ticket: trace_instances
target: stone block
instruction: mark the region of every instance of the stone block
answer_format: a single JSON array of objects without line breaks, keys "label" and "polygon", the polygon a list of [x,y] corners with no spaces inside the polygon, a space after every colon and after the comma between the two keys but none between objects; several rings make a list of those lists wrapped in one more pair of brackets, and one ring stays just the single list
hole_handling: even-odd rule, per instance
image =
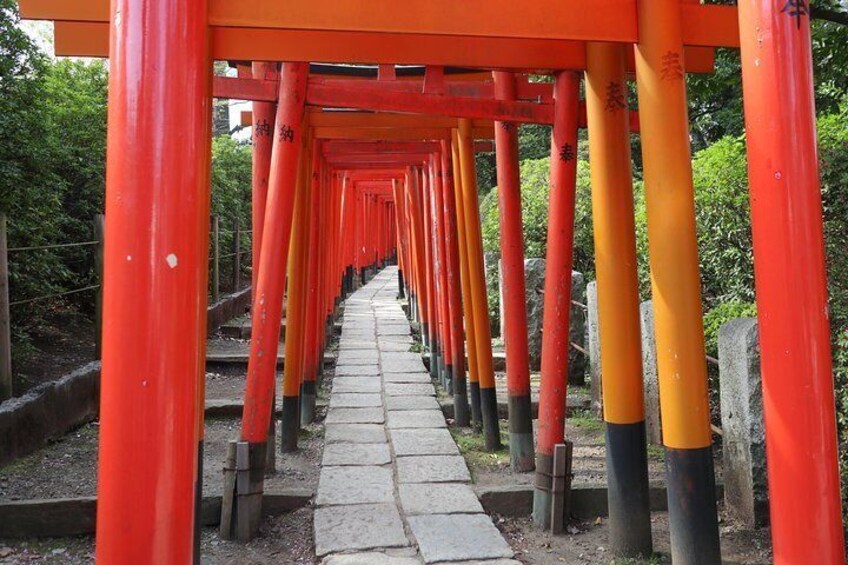
[{"label": "stone block", "polygon": [[381,424],[385,421],[382,407],[373,407],[371,408],[332,408],[328,410],[327,416],[325,422],[329,424]]},{"label": "stone block", "polygon": [[341,350],[336,360],[336,365],[376,365],[379,361],[379,352],[375,349],[359,350],[355,349],[353,350]]},{"label": "stone block", "polygon": [[350,377],[334,378],[332,384],[332,394],[343,393],[377,393],[381,391],[382,387],[382,382],[380,377],[377,376],[373,377]]},{"label": "stone block", "polygon": [[768,520],[768,497],[764,422],[757,320],[753,318],[741,318],[727,322],[720,328],[718,340],[719,354],[721,417],[723,436],[723,447],[722,451],[725,507],[749,529],[765,525]]},{"label": "stone block", "polygon": [[329,406],[332,408],[348,408],[371,407],[382,407],[382,395],[378,393],[368,393],[360,394],[335,392],[337,393],[331,395]]},{"label": "stone block", "polygon": [[481,514],[455,514],[451,515],[429,515],[413,516],[408,518],[409,525],[418,543],[420,552],[426,563],[432,563],[444,561],[459,561],[510,558],[514,555],[511,549],[487,515]]},{"label": "stone block", "polygon": [[322,466],[341,466],[386,465],[391,463],[391,457],[387,443],[333,443],[325,446],[323,451]]},{"label": "stone block", "polygon": [[396,456],[431,455],[458,455],[459,451],[449,431],[445,428],[437,428],[433,429],[391,429],[391,440]]},{"label": "stone block", "polygon": [[432,396],[387,396],[385,400],[387,411],[417,410],[441,409],[438,401]]},{"label": "stone block", "polygon": [[642,340],[643,374],[645,413],[645,417],[647,441],[654,445],[662,445],[661,417],[660,408],[655,331],[654,326],[654,315],[651,300],[640,303],[640,320]]},{"label": "stone block", "polygon": [[339,365],[337,364],[335,368],[335,376],[374,376],[379,374],[379,370],[377,365]]},{"label": "stone block", "polygon": [[388,413],[388,429],[394,429],[425,428],[442,428],[446,427],[446,423],[443,413],[438,409],[432,410],[423,410],[393,411]]},{"label": "stone block", "polygon": [[398,551],[411,551],[409,550],[396,550],[390,553],[391,549],[384,552],[363,552],[359,553],[331,555],[327,557],[322,561],[322,565],[420,565],[420,560],[416,557],[405,554],[401,555],[397,554]]},{"label": "stone block", "polygon": [[314,519],[315,549],[317,557],[321,557],[330,553],[390,547],[401,547],[409,544],[396,505],[392,503],[386,504],[344,506],[329,508],[316,508]]},{"label": "stone block", "polygon": [[388,372],[383,374],[383,378],[385,382],[404,383],[424,383],[428,384],[432,382],[429,373],[424,372],[416,373],[417,372],[402,373]]},{"label": "stone block", "polygon": [[341,442],[360,443],[385,443],[387,440],[384,426],[379,424],[327,424],[325,427],[325,444]]},{"label": "stone block", "polygon": [[409,352],[412,345],[412,341],[395,342],[389,341],[385,341],[381,339],[377,344],[381,353],[392,352]]},{"label": "stone block", "polygon": [[392,470],[388,467],[368,466],[338,466],[334,467],[323,467],[320,474],[316,500],[317,506],[381,503],[394,503]]},{"label": "stone block", "polygon": [[408,516],[424,514],[482,513],[483,509],[475,493],[468,485],[448,483],[442,484],[434,484],[404,484],[399,486],[399,494],[404,514]]},{"label": "stone block", "polygon": [[403,360],[383,359],[381,365],[383,373],[422,373],[427,371],[421,358],[420,357],[416,360]]},{"label": "stone block", "polygon": [[428,395],[431,396],[435,396],[435,390],[432,384],[414,383],[385,383],[385,395],[392,396]]},{"label": "stone block", "polygon": [[399,483],[430,483],[453,482],[470,482],[470,475],[464,459],[461,455],[451,456],[440,456],[433,456],[397,457],[397,463],[398,479]]},{"label": "stone block", "polygon": [[420,361],[422,358],[420,353],[408,351],[386,351],[381,353],[381,358],[383,362],[390,361]]}]

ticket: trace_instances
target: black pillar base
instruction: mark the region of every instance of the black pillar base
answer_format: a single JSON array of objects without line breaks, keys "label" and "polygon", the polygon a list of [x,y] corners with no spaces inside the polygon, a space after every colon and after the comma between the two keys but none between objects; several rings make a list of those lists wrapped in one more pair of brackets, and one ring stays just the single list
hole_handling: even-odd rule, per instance
[{"label": "black pillar base", "polygon": [[672,561],[677,565],[708,565],[721,563],[720,547],[718,527],[712,447],[708,446],[703,448],[687,449],[676,449],[667,447],[665,456],[667,480],[668,504],[668,513],[671,542]]}]

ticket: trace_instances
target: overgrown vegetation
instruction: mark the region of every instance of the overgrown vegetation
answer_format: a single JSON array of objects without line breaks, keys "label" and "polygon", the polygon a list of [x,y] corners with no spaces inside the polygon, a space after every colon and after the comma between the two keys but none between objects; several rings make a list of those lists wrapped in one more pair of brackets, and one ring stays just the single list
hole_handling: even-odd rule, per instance
[{"label": "overgrown vegetation", "polygon": [[[0,132],[0,211],[7,216],[9,247],[23,247],[92,241],[94,216],[103,212],[105,172],[108,67],[102,60],[54,60],[43,53],[21,27],[15,0],[0,0]],[[49,295],[97,284],[92,246],[10,253],[10,300],[15,301]],[[250,230],[250,193],[251,147],[238,144],[228,136],[220,136],[213,142],[212,212],[221,216],[221,254],[231,253],[233,220],[238,218],[243,229]],[[55,299],[12,306],[13,362],[21,361],[34,351],[35,338],[61,315],[73,311],[90,318],[95,311],[92,291]],[[222,287],[226,289],[231,276],[231,261],[222,260]],[[242,249],[249,250],[249,233],[243,236]],[[249,253],[242,262],[249,266]]]}]

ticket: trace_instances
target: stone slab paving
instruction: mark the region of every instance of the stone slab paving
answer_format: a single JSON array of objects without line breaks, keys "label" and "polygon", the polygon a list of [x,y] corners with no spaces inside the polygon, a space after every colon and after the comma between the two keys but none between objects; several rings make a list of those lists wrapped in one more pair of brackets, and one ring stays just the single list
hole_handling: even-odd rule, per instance
[{"label": "stone slab paving", "polygon": [[424,372],[416,373],[418,372],[411,372],[407,373],[383,372],[383,378],[384,382],[391,383],[391,382],[398,383],[430,383],[432,379],[428,373]]},{"label": "stone slab paving", "polygon": [[443,413],[439,410],[410,410],[406,411],[396,411],[388,412],[388,419],[387,426],[389,429],[414,428],[442,428],[446,427],[446,423]]},{"label": "stone slab paving", "polygon": [[385,400],[387,411],[393,411],[428,409],[440,409],[438,402],[433,396],[422,396],[386,396]]},{"label": "stone slab paving", "polygon": [[494,565],[519,565],[508,545],[485,513],[470,486],[470,473],[448,429],[432,383],[419,354],[411,350],[410,326],[395,298],[397,290],[397,269],[390,266],[346,300],[339,352],[326,421],[324,453],[315,504],[314,527],[316,554],[324,565],[419,565],[423,563],[440,563]]},{"label": "stone slab paving", "polygon": [[447,429],[440,429],[397,429],[391,430],[391,439],[394,450],[396,456],[439,455],[459,455],[459,449]]},{"label": "stone slab paving", "polygon": [[364,393],[360,394],[346,393],[338,393],[331,396],[329,404],[330,408],[373,407],[383,407],[382,396],[380,393]]},{"label": "stone slab paving", "polygon": [[327,424],[325,427],[325,444],[336,443],[386,443],[387,439],[386,431],[383,425],[375,424]]}]

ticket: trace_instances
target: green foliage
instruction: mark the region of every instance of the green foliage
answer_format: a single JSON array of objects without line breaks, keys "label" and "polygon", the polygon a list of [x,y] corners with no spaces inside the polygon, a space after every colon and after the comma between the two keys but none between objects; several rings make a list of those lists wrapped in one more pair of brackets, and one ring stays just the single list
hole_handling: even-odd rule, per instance
[{"label": "green foliage", "polygon": [[[8,245],[13,248],[88,241],[93,240],[93,220],[103,209],[105,170],[108,67],[103,61],[49,60],[22,30],[15,0],[0,0],[0,132],[0,211],[8,217]],[[91,246],[10,253],[10,296],[12,301],[39,297],[97,284]],[[212,212],[221,216],[221,254],[232,253],[232,221],[238,217],[243,230],[250,229],[251,150],[249,146],[238,144],[226,135],[213,141]],[[88,292],[57,299],[13,306],[11,311],[16,359],[28,350],[29,336],[50,323],[52,314],[70,308],[93,316],[93,294]],[[227,291],[233,262],[224,258],[222,262],[222,287]],[[250,250],[250,237],[245,233],[241,244],[244,251]],[[249,265],[249,254],[245,256],[242,264]]]},{"label": "green foliage", "polygon": [[[526,258],[544,258],[547,250],[548,206],[550,184],[550,159],[546,158],[521,161],[520,167],[524,252]],[[591,217],[591,195],[588,162],[581,159],[578,163],[575,213],[574,258],[575,270],[583,272],[592,277],[594,272],[593,257],[593,241]],[[484,252],[498,252],[500,248],[500,239],[497,194],[497,186],[480,203]]]},{"label": "green foliage", "polygon": [[848,327],[848,255],[845,251],[848,247],[848,124],[848,95],[839,111],[822,117],[818,121],[820,172],[821,178],[826,249],[827,253],[831,319],[834,327],[840,329]]},{"label": "green foliage", "polygon": [[755,317],[757,312],[756,305],[752,302],[744,302],[737,300],[732,300],[719,303],[705,314],[703,319],[704,323],[705,344],[707,354],[713,357],[717,357],[718,353],[718,336],[721,326],[732,319],[747,317]]},{"label": "green foliage", "polygon": [[228,256],[235,252],[234,233],[237,221],[242,232],[239,243],[242,254],[241,259],[242,272],[240,276],[243,284],[249,279],[250,254],[252,233],[247,233],[251,226],[251,209],[252,150],[250,145],[237,142],[227,134],[213,137],[212,150],[211,191],[211,215],[219,217],[219,243],[221,259],[220,264],[220,286],[223,293],[232,289],[233,271],[234,267],[233,258]]},{"label": "green foliage", "polygon": [[750,226],[749,201],[747,186],[747,164],[744,142],[735,138],[725,137],[709,147],[697,153],[693,160],[693,172],[697,228],[704,304],[708,307],[721,302],[739,300],[750,302],[754,299],[752,240]]}]

